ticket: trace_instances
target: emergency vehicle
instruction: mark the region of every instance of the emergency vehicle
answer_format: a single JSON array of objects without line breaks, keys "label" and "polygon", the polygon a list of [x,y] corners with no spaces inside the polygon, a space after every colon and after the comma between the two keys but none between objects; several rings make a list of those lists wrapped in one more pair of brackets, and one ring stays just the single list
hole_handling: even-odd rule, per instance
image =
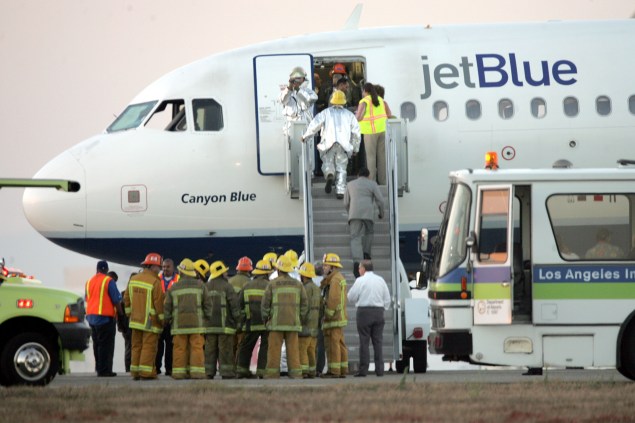
[{"label": "emergency vehicle", "polygon": [[[635,380],[635,166],[633,161],[620,160],[616,169],[576,169],[558,162],[559,166],[549,169],[521,169],[499,170],[494,155],[488,155],[488,168],[484,170],[463,170],[450,172],[451,185],[443,220],[437,236],[432,241],[432,258],[424,262],[423,280],[428,280],[432,327],[428,346],[432,354],[443,354],[445,360],[491,365],[574,368],[615,367],[626,377]],[[429,230],[423,229],[419,250],[427,250]]]}]

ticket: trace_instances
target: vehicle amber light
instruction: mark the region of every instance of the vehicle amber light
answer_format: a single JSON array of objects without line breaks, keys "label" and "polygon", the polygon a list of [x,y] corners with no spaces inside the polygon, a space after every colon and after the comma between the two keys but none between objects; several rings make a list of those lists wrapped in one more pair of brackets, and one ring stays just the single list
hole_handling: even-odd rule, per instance
[{"label": "vehicle amber light", "polygon": [[22,309],[29,309],[33,308],[33,300],[31,299],[18,299],[17,302],[17,308]]},{"label": "vehicle amber light", "polygon": [[499,168],[498,161],[498,157],[496,152],[487,152],[485,155],[485,168],[495,170]]},{"label": "vehicle amber light", "polygon": [[424,335],[424,333],[423,328],[419,327],[415,327],[413,331],[413,337],[416,339],[422,339]]},{"label": "vehicle amber light", "polygon": [[467,279],[464,275],[461,279],[461,289],[460,298],[463,299],[467,299]]},{"label": "vehicle amber light", "polygon": [[76,323],[80,321],[78,316],[72,316],[70,306],[67,305],[65,309],[64,316],[64,323]]}]

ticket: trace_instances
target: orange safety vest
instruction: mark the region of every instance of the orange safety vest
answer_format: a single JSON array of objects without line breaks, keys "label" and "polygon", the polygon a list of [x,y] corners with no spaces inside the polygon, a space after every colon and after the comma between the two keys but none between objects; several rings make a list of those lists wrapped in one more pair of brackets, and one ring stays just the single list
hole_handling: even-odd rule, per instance
[{"label": "orange safety vest", "polygon": [[115,316],[115,308],[108,293],[108,284],[113,279],[104,274],[98,273],[87,282],[85,286],[87,307],[86,315],[99,315],[113,317]]},{"label": "orange safety vest", "polygon": [[168,284],[167,289],[165,287],[165,282],[162,272],[159,276],[161,280],[161,287],[164,293],[171,288],[174,283],[178,282],[180,274],[175,273],[172,279]]},{"label": "orange safety vest", "polygon": [[371,96],[368,96],[359,101],[366,103],[365,113],[362,119],[359,123],[361,134],[373,134],[385,132],[386,128],[386,122],[388,117],[385,108],[385,104],[382,98],[378,96],[379,106],[375,107],[372,102]]}]

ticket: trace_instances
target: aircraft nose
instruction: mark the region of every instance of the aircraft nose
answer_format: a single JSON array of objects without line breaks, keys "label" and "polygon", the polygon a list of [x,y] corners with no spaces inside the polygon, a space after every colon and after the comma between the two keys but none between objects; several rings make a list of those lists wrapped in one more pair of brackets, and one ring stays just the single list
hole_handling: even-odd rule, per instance
[{"label": "aircraft nose", "polygon": [[26,188],[23,197],[23,207],[25,215],[32,227],[45,237],[54,242],[60,244],[65,241],[82,242],[85,237],[86,223],[86,203],[85,172],[83,167],[71,153],[65,152],[48,162],[33,178],[73,180],[79,183],[80,187],[78,192],[68,192],[45,188]]}]

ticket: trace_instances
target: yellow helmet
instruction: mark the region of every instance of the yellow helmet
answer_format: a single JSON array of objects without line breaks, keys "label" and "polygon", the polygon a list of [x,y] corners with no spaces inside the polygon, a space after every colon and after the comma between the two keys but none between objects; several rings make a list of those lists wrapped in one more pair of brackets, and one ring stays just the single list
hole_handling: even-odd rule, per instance
[{"label": "yellow helmet", "polygon": [[259,260],[256,265],[254,271],[253,269],[252,274],[257,275],[264,275],[269,274],[273,272],[273,268],[271,264],[268,260]]},{"label": "yellow helmet", "polygon": [[194,267],[197,272],[202,276],[205,277],[209,271],[209,265],[206,260],[202,259],[200,259],[195,262],[194,263]]},{"label": "yellow helmet", "polygon": [[284,255],[281,255],[278,259],[276,264],[276,268],[280,271],[282,272],[289,273],[293,271],[293,267],[289,258]]},{"label": "yellow helmet", "polygon": [[278,257],[276,253],[272,252],[269,252],[265,254],[262,259],[268,261],[273,265],[276,261]]},{"label": "yellow helmet", "polygon": [[334,90],[330,100],[330,103],[336,105],[345,105],[347,101],[345,93],[340,90]]},{"label": "yellow helmet", "polygon": [[210,275],[209,280],[215,279],[216,278],[220,276],[229,270],[229,268],[221,261],[216,261],[210,265]]},{"label": "yellow helmet", "polygon": [[302,264],[298,270],[299,274],[308,278],[312,278],[316,277],[315,269],[313,264],[309,262],[306,262]]},{"label": "yellow helmet", "polygon": [[179,273],[183,275],[192,277],[196,277],[195,267],[194,264],[190,259],[187,258],[182,260],[178,267],[178,269]]},{"label": "yellow helmet", "polygon": [[294,268],[298,266],[298,255],[294,250],[290,249],[291,250],[286,251],[284,255],[285,256],[289,259],[293,268]]},{"label": "yellow helmet", "polygon": [[340,259],[338,255],[334,253],[326,253],[323,258],[323,264],[325,265],[329,265],[335,267],[341,268],[343,267],[340,262]]}]

